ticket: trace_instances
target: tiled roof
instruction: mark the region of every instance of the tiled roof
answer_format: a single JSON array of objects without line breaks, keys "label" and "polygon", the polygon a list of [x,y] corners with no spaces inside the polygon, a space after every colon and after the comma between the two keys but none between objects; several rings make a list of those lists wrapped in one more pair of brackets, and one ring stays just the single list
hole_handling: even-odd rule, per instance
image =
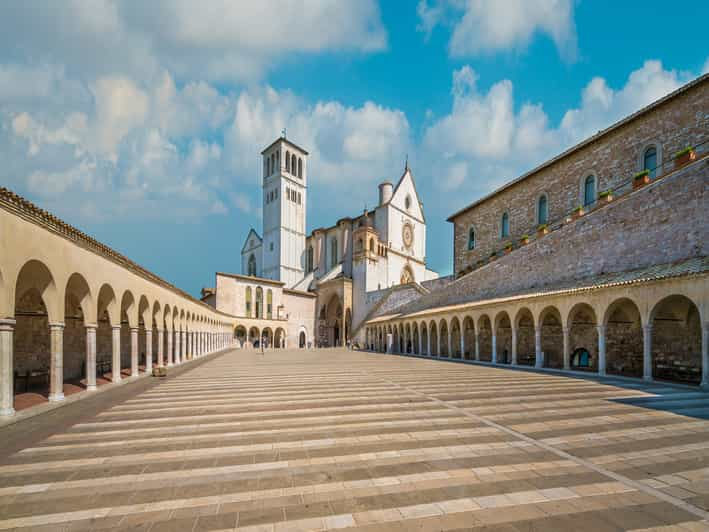
[{"label": "tiled roof", "polygon": [[660,264],[626,271],[602,274],[578,280],[569,280],[562,282],[501,295],[494,297],[478,293],[465,293],[457,288],[457,282],[452,283],[442,290],[425,295],[412,302],[403,305],[385,315],[380,313],[376,318],[372,317],[370,321],[384,321],[397,317],[445,311],[472,305],[483,305],[534,297],[557,295],[570,295],[580,292],[627,285],[631,285],[661,280],[709,273],[709,257],[697,257],[671,263]]}]

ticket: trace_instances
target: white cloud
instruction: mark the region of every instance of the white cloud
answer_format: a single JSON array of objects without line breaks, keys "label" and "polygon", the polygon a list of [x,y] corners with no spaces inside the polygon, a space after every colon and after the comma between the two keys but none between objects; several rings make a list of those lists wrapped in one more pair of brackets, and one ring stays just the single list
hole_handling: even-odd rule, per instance
[{"label": "white cloud", "polygon": [[11,63],[22,57],[39,58],[49,63],[70,65],[84,79],[119,74],[146,81],[166,68],[181,79],[230,80],[254,80],[284,58],[297,54],[309,54],[333,51],[354,51],[366,53],[385,49],[387,39],[376,0],[341,2],[329,0],[313,0],[306,2],[295,0],[247,1],[209,0],[194,2],[187,0],[156,0],[149,2],[120,2],[116,0],[97,0],[93,2],[69,0],[60,3],[44,2],[40,8],[31,2],[0,3],[0,61]]},{"label": "white cloud", "polygon": [[629,75],[624,85],[618,89],[611,88],[605,79],[600,77],[592,78],[580,94],[580,105],[565,112],[558,126],[552,126],[541,104],[515,103],[512,81],[506,80],[497,81],[485,94],[477,89],[477,74],[468,65],[453,73],[452,86],[453,103],[450,113],[431,122],[424,133],[423,150],[431,174],[441,176],[440,187],[445,190],[453,189],[466,192],[463,197],[486,193],[521,174],[576,143],[675,90],[691,78],[691,74],[665,69],[659,61],[649,60]]},{"label": "white cloud", "polygon": [[576,53],[576,33],[574,19],[574,0],[506,0],[502,2],[495,0],[433,0],[432,5],[426,0],[420,0],[417,10],[421,21],[419,28],[428,36],[438,24],[452,24],[453,28],[449,48],[451,55],[455,57],[463,57],[498,51],[526,49],[535,34],[545,34],[553,40],[564,59],[574,60]]}]

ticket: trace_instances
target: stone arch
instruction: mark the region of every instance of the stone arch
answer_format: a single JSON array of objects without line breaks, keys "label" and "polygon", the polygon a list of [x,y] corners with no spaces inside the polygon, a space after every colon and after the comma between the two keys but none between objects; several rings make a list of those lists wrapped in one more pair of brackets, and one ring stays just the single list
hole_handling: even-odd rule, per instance
[{"label": "stone arch", "polygon": [[[155,361],[156,353],[152,348],[152,332],[153,328],[152,319],[151,306],[146,295],[141,295],[138,302],[138,316],[139,338],[138,350],[139,352],[139,367],[142,365],[145,370],[150,369]],[[150,336],[151,346],[148,349],[148,336],[147,331],[151,332]],[[147,360],[148,354],[150,354],[150,361]]]},{"label": "stone arch", "polygon": [[516,349],[517,365],[534,366],[536,361],[535,350],[535,324],[534,317],[530,309],[526,307],[522,307],[517,312],[515,316],[516,340]]},{"label": "stone arch", "polygon": [[461,339],[461,330],[459,318],[455,316],[450,319],[450,335],[451,357],[459,359],[462,358]]},{"label": "stone arch", "polygon": [[413,322],[411,326],[412,334],[412,352],[417,355],[421,354],[420,351],[420,339],[418,326],[417,322]]},{"label": "stone arch", "polygon": [[665,297],[656,303],[651,310],[649,322],[651,329],[651,349],[652,377],[658,379],[699,385],[702,378],[702,324],[699,308],[695,302],[685,295],[674,294]]},{"label": "stone arch", "polygon": [[481,361],[492,362],[492,322],[487,314],[482,314],[478,319],[477,327],[479,351],[479,358]]},{"label": "stone arch", "polygon": [[587,371],[598,371],[598,324],[595,310],[590,304],[583,302],[578,302],[570,310],[567,317],[569,343],[568,348],[569,368],[574,370]]},{"label": "stone arch", "polygon": [[[64,396],[63,356],[61,346],[53,346],[50,324],[60,327],[63,314],[58,312],[58,291],[53,275],[45,264],[36,260],[30,260],[24,264],[18,273],[14,285],[12,306],[15,323],[13,338],[13,358],[10,370],[17,385],[13,390],[13,402],[16,408],[20,409],[28,403],[33,404],[38,402],[61,400]],[[24,382],[24,388],[20,388],[20,382]]]},{"label": "stone arch", "polygon": [[430,346],[430,356],[438,356],[439,352],[439,344],[438,337],[437,326],[435,321],[431,320],[429,324]]},{"label": "stone arch", "polygon": [[[87,350],[87,340],[86,325],[94,325],[94,318],[96,311],[94,302],[90,287],[84,276],[78,273],[73,273],[68,279],[64,293],[64,316],[63,320],[64,326],[63,342],[64,374],[65,378],[74,381],[82,386],[86,386],[88,382],[88,376],[87,372],[88,366],[86,358]],[[83,382],[79,382],[82,377],[87,378]]]},{"label": "stone arch", "polygon": [[446,319],[442,318],[439,322],[439,356],[444,357],[450,357],[449,344],[449,327]]},{"label": "stone arch", "polygon": [[305,328],[301,327],[299,331],[298,338],[298,346],[302,349],[307,347],[307,343],[308,341],[307,336],[307,332]]},{"label": "stone arch", "polygon": [[131,329],[138,327],[138,309],[135,297],[131,291],[126,289],[121,297],[120,310],[120,366],[119,370],[112,367],[112,372],[119,371],[121,376],[130,376],[130,371],[123,371],[128,370],[132,367],[131,334]]},{"label": "stone arch", "polygon": [[422,354],[429,356],[431,355],[429,348],[429,342],[428,329],[425,321],[420,323],[420,329],[422,349]]},{"label": "stone arch", "polygon": [[502,364],[510,364],[512,356],[512,327],[510,317],[508,311],[502,310],[496,314],[494,321],[495,345],[496,362]]},{"label": "stone arch", "polygon": [[469,314],[463,317],[462,327],[463,331],[463,358],[467,360],[475,359],[475,324],[473,319]]},{"label": "stone arch", "polygon": [[96,340],[96,355],[97,373],[102,376],[106,380],[113,380],[112,372],[113,358],[113,345],[114,341],[113,332],[113,327],[120,327],[120,308],[116,293],[111,285],[107,284],[103,284],[98,291],[96,321],[97,325]]},{"label": "stone arch", "polygon": [[273,344],[275,348],[285,348],[286,336],[285,332],[283,328],[280,327],[276,329],[274,337],[274,344]]},{"label": "stone arch", "polygon": [[606,371],[610,374],[632,377],[643,377],[643,340],[641,315],[638,305],[631,299],[627,297],[622,297],[613,301],[607,308],[604,313],[603,323],[606,331]]},{"label": "stone arch", "polygon": [[247,341],[247,331],[244,325],[237,325],[234,330],[234,337],[236,340],[239,347],[244,348]]},{"label": "stone arch", "polygon": [[152,331],[152,347],[153,361],[156,366],[164,366],[164,353],[160,345],[160,340],[161,334],[157,331],[160,329],[164,337],[162,310],[162,306],[156,299],[152,305],[151,315]]},{"label": "stone arch", "polygon": [[540,313],[538,319],[538,326],[540,330],[541,362],[544,367],[559,369],[563,369],[563,322],[561,314],[557,307],[550,305],[544,308]]},{"label": "stone arch", "polygon": [[255,348],[260,347],[261,343],[260,342],[260,332],[258,328],[253,325],[249,330],[248,336],[248,340],[251,346]]}]

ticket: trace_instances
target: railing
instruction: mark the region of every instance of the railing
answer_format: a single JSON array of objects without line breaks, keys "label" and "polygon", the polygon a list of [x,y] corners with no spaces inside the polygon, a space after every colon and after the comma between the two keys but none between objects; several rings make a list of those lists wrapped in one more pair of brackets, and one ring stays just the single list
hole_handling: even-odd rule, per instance
[{"label": "railing", "polygon": [[[622,180],[613,187],[606,189],[597,193],[597,199],[591,204],[577,207],[567,212],[561,217],[538,226],[534,235],[523,235],[516,244],[511,239],[502,247],[493,251],[487,259],[481,259],[458,273],[458,277],[468,274],[496,260],[498,256],[511,253],[515,249],[523,247],[529,242],[541,239],[548,233],[559,229],[571,223],[590,212],[598,210],[618,198],[628,195],[640,187],[634,186],[634,181],[640,176],[646,175],[648,179],[640,186],[661,180],[671,174],[673,170],[678,170],[694,160],[686,154],[690,153],[694,155],[701,154],[700,158],[706,156],[708,152],[705,148],[709,148],[709,139],[691,146],[681,151],[652,168],[645,169],[634,176]],[[684,162],[680,162],[686,155],[688,160]],[[649,177],[652,173],[656,173],[654,178]],[[671,168],[663,171],[671,163]]]}]

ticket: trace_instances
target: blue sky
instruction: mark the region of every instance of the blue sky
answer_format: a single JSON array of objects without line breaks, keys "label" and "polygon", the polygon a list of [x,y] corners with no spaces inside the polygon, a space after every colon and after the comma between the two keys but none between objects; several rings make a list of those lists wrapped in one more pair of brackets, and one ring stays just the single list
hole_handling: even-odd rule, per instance
[{"label": "blue sky", "polygon": [[252,2],[155,0],[151,3],[73,0],[64,2],[4,2],[0,6],[0,182],[195,295],[202,286],[212,285],[214,271],[239,272],[239,251],[250,226],[260,229],[260,151],[286,127],[289,138],[311,151],[308,227],[327,226],[376,202],[378,182],[399,178],[407,153],[426,211],[428,226],[428,263],[442,273],[451,273],[451,226],[444,219],[451,213],[589,135],[671,91],[709,69],[709,48],[703,21],[709,20],[709,7],[676,8],[654,1],[555,0],[299,1],[281,0]]}]

